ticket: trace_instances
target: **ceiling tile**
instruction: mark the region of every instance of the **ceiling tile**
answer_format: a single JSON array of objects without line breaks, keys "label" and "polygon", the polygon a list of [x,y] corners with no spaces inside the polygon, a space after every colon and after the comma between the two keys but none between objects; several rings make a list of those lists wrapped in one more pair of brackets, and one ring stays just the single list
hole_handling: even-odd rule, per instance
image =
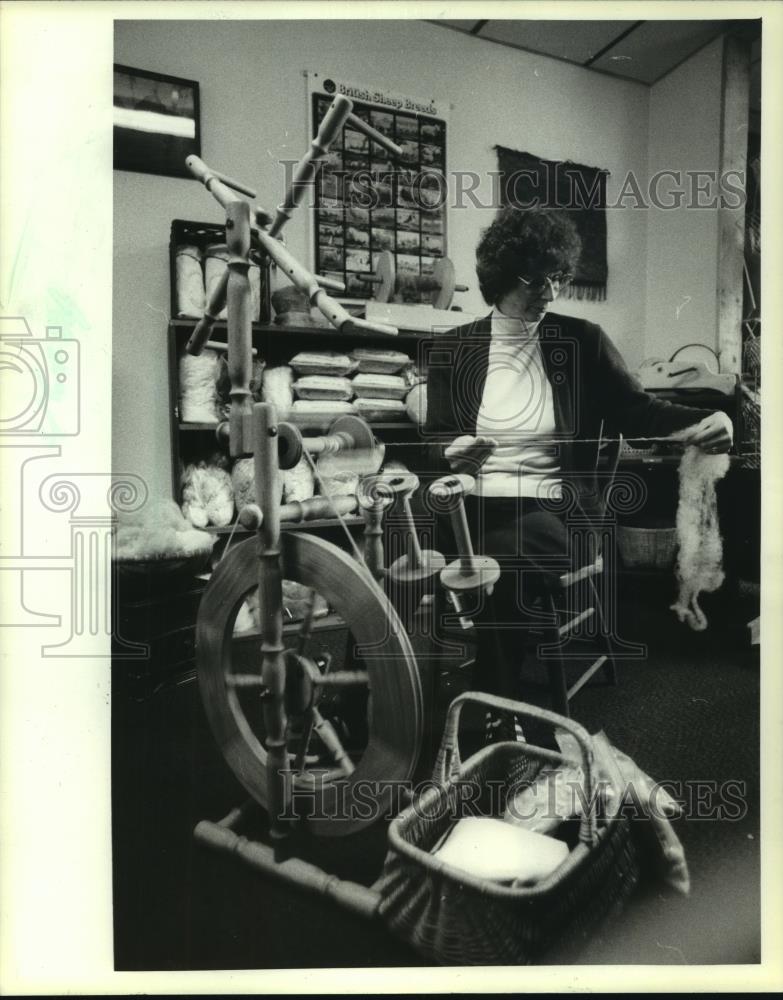
[{"label": "ceiling tile", "polygon": [[646,21],[592,64],[591,68],[605,71],[651,84],[687,58],[712,39],[718,36],[725,27],[725,21]]},{"label": "ceiling tile", "polygon": [[528,50],[582,64],[633,25],[634,21],[573,21],[489,20],[479,33],[478,37],[504,43]]}]

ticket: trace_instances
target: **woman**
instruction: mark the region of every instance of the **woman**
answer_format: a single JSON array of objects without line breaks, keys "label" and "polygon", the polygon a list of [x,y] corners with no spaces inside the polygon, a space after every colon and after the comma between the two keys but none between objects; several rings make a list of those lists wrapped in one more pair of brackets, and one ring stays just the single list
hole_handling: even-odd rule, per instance
[{"label": "woman", "polygon": [[465,502],[476,551],[499,559],[502,577],[475,617],[479,639],[474,687],[518,700],[523,646],[520,623],[542,580],[555,579],[572,566],[564,509],[571,494],[588,518],[600,509],[593,469],[598,438],[609,429],[630,438],[674,436],[713,454],[730,450],[733,424],[723,412],[710,413],[661,401],[644,392],[600,326],[549,311],[552,304],[571,278],[582,248],[577,232],[565,211],[505,208],[483,234],[477,248],[477,273],[482,294],[492,308],[490,315],[435,342],[449,363],[429,365],[427,434],[446,445],[442,455],[451,470],[476,476],[476,490]]}]

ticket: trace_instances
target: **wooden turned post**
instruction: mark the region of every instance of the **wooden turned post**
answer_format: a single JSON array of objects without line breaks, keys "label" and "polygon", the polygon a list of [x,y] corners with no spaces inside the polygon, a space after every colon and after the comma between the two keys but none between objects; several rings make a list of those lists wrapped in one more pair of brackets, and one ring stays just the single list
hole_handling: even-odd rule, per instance
[{"label": "wooden turned post", "polygon": [[248,274],[250,242],[250,206],[245,202],[237,201],[228,205],[226,212],[226,235],[228,251],[228,274],[227,297],[228,327],[228,370],[231,383],[230,395],[231,403],[229,415],[230,437],[230,455],[234,457],[250,454],[254,447],[252,421],[253,409],[250,388],[252,365],[252,327],[251,294]]},{"label": "wooden turned post", "polygon": [[337,95],[320,124],[318,131],[309,148],[298,164],[293,178],[282,204],[278,208],[273,222],[269,231],[271,236],[276,236],[290,218],[295,208],[301,201],[307,189],[311,187],[319,168],[331,145],[342,129],[353,107],[352,102],[344,95]]},{"label": "wooden turned post", "polygon": [[475,555],[469,531],[463,497],[474,490],[475,480],[470,475],[455,475],[440,478],[430,486],[430,494],[440,503],[445,503],[450,515],[458,553],[458,558],[441,570],[440,578],[444,587],[452,592],[460,608],[460,595],[484,589],[489,593],[500,575],[499,563],[491,557]]},{"label": "wooden turned post", "polygon": [[363,559],[375,581],[381,585],[385,576],[383,538],[383,520],[384,514],[394,501],[394,495],[383,483],[383,476],[368,476],[360,482],[357,497],[361,513],[365,523],[363,538]]},{"label": "wooden turned post", "polygon": [[387,570],[387,577],[390,587],[390,596],[407,630],[412,631],[415,616],[424,595],[430,588],[431,582],[445,568],[445,560],[439,552],[432,550],[422,550],[411,507],[411,497],[419,485],[419,478],[411,473],[387,477],[387,482],[400,498],[405,521],[405,554],[398,558]]},{"label": "wooden turned post", "polygon": [[263,703],[263,713],[267,759],[267,802],[271,835],[279,839],[287,834],[285,823],[280,818],[286,810],[289,781],[289,767],[286,740],[285,686],[286,674],[283,640],[283,619],[282,572],[280,542],[280,476],[277,454],[277,426],[276,411],[272,405],[260,403],[253,406],[254,456],[255,488],[261,511],[261,522],[258,528],[259,595],[262,667],[261,679],[268,694]]}]

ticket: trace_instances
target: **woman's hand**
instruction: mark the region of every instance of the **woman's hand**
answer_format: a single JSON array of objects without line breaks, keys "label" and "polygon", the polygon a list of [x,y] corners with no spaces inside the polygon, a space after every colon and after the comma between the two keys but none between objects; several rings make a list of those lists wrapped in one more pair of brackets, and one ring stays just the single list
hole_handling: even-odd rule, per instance
[{"label": "woman's hand", "polygon": [[733,424],[727,414],[721,411],[716,411],[698,423],[674,435],[679,440],[688,445],[693,445],[708,453],[718,454],[729,452],[733,442]]},{"label": "woman's hand", "polygon": [[462,435],[454,440],[444,451],[444,456],[455,473],[466,473],[470,475],[475,475],[481,466],[494,452],[498,444],[493,438],[467,435]]}]

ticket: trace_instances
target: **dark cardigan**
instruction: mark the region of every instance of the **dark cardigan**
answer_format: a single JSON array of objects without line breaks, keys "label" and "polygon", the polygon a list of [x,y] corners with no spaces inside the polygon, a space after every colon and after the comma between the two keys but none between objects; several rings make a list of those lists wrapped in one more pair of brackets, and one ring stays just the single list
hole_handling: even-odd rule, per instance
[{"label": "dark cardigan", "polygon": [[[628,370],[618,350],[599,326],[580,319],[547,312],[539,326],[539,339],[546,375],[552,387],[555,422],[562,479],[570,480],[589,508],[596,496],[593,472],[597,453],[596,438],[621,433],[627,438],[662,437],[702,420],[709,412],[662,401],[645,392],[636,378]],[[490,316],[427,340],[421,357],[427,366],[427,418],[424,430],[432,472],[442,474],[450,471],[442,451],[457,435],[476,433],[476,422],[486,380],[491,333]]]}]

